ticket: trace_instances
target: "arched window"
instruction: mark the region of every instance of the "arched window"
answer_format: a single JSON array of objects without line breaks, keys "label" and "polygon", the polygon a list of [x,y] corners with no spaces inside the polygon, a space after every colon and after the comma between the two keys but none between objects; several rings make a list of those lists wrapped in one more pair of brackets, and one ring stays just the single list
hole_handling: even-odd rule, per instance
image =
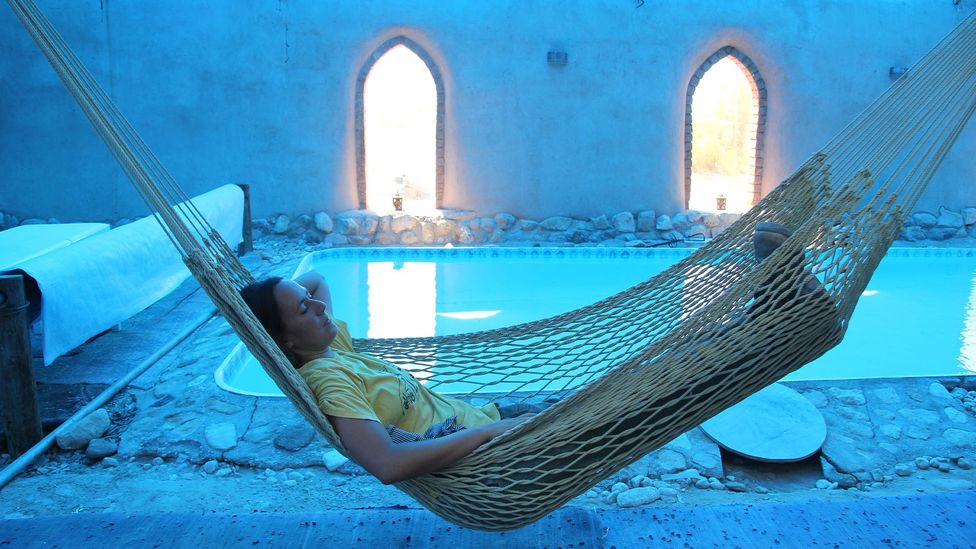
[{"label": "arched window", "polygon": [[394,209],[394,196],[399,197],[403,210],[415,213],[423,213],[441,207],[444,175],[443,102],[443,85],[440,74],[429,55],[414,42],[402,36],[387,41],[371,55],[360,72],[357,87],[356,105],[357,187],[360,207],[386,213]]},{"label": "arched window", "polygon": [[735,48],[727,46],[710,56],[694,74],[690,81],[686,98],[685,181],[685,202],[688,209],[710,211],[745,212],[761,198],[763,137],[766,117],[766,91],[765,84],[753,62]]}]

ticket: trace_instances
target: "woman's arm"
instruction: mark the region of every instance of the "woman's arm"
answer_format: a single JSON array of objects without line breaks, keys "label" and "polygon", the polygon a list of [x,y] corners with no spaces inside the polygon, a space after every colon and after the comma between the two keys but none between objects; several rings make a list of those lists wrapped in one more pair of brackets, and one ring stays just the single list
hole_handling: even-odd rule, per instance
[{"label": "woman's arm", "polygon": [[374,420],[345,418],[333,416],[327,416],[353,460],[386,485],[439,470],[459,460],[481,445],[504,432],[529,419],[531,415],[527,414],[476,427],[466,429],[435,439],[394,445],[388,433],[380,423]]},{"label": "woman's arm", "polygon": [[320,273],[316,271],[309,271],[296,278],[295,282],[308,290],[312,298],[325,303],[329,316],[334,318],[330,291],[324,276]]}]

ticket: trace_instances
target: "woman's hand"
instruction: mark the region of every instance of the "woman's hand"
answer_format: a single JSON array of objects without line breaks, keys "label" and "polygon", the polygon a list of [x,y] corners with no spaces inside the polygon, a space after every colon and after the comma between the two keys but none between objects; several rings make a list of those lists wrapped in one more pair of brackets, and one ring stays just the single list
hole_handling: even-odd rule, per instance
[{"label": "woman's hand", "polygon": [[511,418],[503,419],[493,423],[482,426],[489,437],[488,440],[490,440],[526,421],[537,415],[532,413],[527,413]]}]

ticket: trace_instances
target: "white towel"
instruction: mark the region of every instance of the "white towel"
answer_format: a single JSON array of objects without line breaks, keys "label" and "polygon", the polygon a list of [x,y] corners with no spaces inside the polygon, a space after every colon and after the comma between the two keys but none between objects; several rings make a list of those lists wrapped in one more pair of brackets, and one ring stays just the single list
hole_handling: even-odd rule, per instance
[{"label": "white towel", "polygon": [[[22,263],[16,267],[36,279],[42,295],[40,319],[43,327],[43,355],[45,365],[49,365],[59,356],[148,307],[178,287],[190,274],[173,245],[152,215],[131,223],[93,236]],[[235,185],[226,185],[192,199],[194,205],[233,248],[242,241],[243,209],[243,191]]]}]

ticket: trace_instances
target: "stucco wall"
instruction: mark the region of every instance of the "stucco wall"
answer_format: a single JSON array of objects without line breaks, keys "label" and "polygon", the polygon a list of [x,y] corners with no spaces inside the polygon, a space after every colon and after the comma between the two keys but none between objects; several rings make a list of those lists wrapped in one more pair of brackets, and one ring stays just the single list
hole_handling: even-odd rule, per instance
[{"label": "stucco wall", "polygon": [[[690,76],[712,52],[731,44],[755,61],[769,89],[763,190],[767,192],[890,84],[888,67],[910,65],[976,5],[972,0],[859,0],[723,1],[649,0],[640,9],[630,0],[383,1],[369,0],[242,2],[234,0],[37,0],[39,5],[190,195],[227,183],[250,182],[256,217],[278,212],[339,211],[357,207],[353,103],[358,72],[376,47],[401,33],[423,47],[440,68],[445,88],[445,206],[491,213],[508,210],[520,216],[589,215],[650,208],[671,212],[683,207],[684,98]],[[63,221],[112,219],[144,214],[144,206],[9,9],[0,10],[0,210],[21,216],[56,217]],[[923,199],[920,208],[976,206],[972,157],[976,154],[976,128],[968,127]],[[554,48],[568,52],[569,64],[557,69],[546,64],[546,52]]]}]

